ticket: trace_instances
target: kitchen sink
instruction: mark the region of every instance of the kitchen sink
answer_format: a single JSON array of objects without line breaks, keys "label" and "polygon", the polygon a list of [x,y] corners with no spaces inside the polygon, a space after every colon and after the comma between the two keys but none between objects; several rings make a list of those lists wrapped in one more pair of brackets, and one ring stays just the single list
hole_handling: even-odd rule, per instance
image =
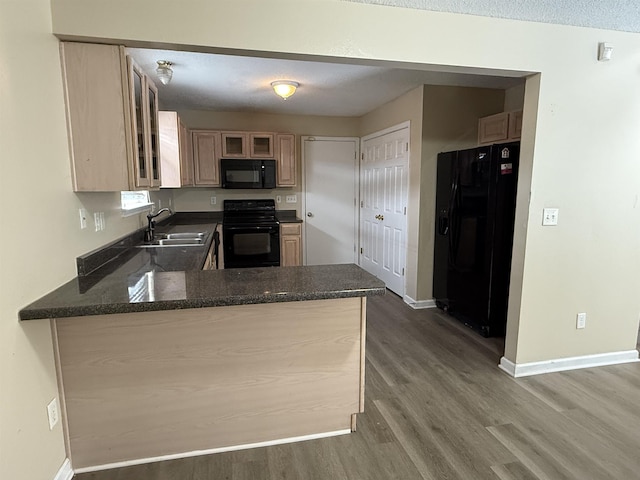
[{"label": "kitchen sink", "polygon": [[181,247],[190,246],[199,246],[204,244],[208,236],[207,232],[182,232],[178,233],[155,233],[155,239],[151,242],[147,242],[138,246],[139,248],[160,247],[166,247],[177,246]]}]

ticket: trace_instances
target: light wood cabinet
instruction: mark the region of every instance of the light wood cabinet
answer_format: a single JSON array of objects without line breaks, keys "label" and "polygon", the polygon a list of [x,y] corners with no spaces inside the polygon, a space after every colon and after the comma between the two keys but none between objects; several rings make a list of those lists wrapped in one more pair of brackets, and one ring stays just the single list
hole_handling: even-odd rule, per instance
[{"label": "light wood cabinet", "polygon": [[277,186],[283,186],[288,187],[297,185],[297,167],[295,151],[295,135],[291,134],[276,134],[276,145],[275,150],[277,166]]},{"label": "light wood cabinet", "polygon": [[62,42],[60,47],[71,159],[73,191],[118,191],[142,188],[147,189],[160,186],[161,177],[157,107],[157,91],[153,83],[126,55],[123,47],[119,46],[66,42]]},{"label": "light wood cabinet", "polygon": [[191,151],[191,144],[190,133],[176,112],[170,111],[159,111],[159,125],[160,147],[162,180],[161,186],[167,188],[178,188],[182,186],[194,186],[194,169]]},{"label": "light wood cabinet", "polygon": [[522,126],[522,111],[514,111],[510,112],[505,112],[481,118],[478,125],[478,143],[481,145],[512,141],[520,139]]},{"label": "light wood cabinet", "polygon": [[221,140],[221,132],[217,131],[203,130],[193,130],[192,135],[194,175],[194,184],[197,186],[220,186],[220,171],[219,164]]},{"label": "light wood cabinet", "polygon": [[249,132],[249,145],[250,149],[249,156],[251,158],[266,158],[270,159],[274,158],[274,133],[267,133]]},{"label": "light wood cabinet", "polygon": [[302,265],[302,254],[301,231],[301,224],[297,223],[281,223],[280,228],[281,258],[281,266],[298,266]]},{"label": "light wood cabinet", "polygon": [[247,132],[221,132],[222,148],[222,158],[247,158]]}]

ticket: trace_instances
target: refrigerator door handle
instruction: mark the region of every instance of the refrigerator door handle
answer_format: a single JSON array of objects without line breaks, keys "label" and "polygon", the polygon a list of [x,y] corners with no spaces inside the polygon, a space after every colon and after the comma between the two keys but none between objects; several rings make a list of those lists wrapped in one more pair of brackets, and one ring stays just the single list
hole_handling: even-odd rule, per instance
[{"label": "refrigerator door handle", "polygon": [[443,209],[440,214],[438,218],[438,233],[441,235],[447,235],[449,231],[449,222],[448,213],[446,209]]}]

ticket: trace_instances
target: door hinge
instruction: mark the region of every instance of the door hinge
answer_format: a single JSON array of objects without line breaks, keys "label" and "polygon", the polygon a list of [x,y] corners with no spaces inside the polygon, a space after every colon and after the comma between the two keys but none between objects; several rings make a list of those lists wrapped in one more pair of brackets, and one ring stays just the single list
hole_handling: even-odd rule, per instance
[{"label": "door hinge", "polygon": [[364,153],[361,153],[361,160],[364,160]]},{"label": "door hinge", "polygon": [[402,272],[402,276],[406,275],[405,274],[405,270],[403,267]]},{"label": "door hinge", "polygon": [[406,150],[408,153],[409,149],[409,144],[407,141],[405,145],[406,145]]},{"label": "door hinge", "polygon": [[404,209],[404,215],[406,215],[406,211],[407,211],[405,206]]},{"label": "door hinge", "polygon": [[360,250],[360,254],[363,254],[363,249],[361,246]]},{"label": "door hinge", "polygon": [[360,203],[360,207],[363,208],[364,208],[364,203],[362,200]]}]

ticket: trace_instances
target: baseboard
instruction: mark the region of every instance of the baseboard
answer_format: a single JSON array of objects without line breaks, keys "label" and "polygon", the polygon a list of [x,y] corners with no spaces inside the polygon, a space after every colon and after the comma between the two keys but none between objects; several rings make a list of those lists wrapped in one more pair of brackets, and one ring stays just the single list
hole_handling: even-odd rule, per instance
[{"label": "baseboard", "polygon": [[302,436],[286,438],[256,443],[225,447],[174,454],[148,458],[138,459],[127,461],[101,465],[79,468],[75,470],[75,473],[84,473],[124,467],[176,459],[219,453],[270,446],[303,441],[318,439],[347,434],[351,433],[351,428],[342,430]]},{"label": "baseboard", "polygon": [[73,476],[74,476],[74,472],[72,468],[70,460],[66,458],[53,480],[72,480]]},{"label": "baseboard", "polygon": [[501,358],[499,368],[515,378],[547,373],[556,372],[578,369],[620,364],[635,362],[639,362],[639,352],[635,350],[617,352],[556,359],[545,361],[516,364],[512,362],[504,357]]},{"label": "baseboard", "polygon": [[413,308],[416,309],[434,308],[437,306],[434,299],[418,301],[413,299],[407,295],[405,295],[403,301]]}]

